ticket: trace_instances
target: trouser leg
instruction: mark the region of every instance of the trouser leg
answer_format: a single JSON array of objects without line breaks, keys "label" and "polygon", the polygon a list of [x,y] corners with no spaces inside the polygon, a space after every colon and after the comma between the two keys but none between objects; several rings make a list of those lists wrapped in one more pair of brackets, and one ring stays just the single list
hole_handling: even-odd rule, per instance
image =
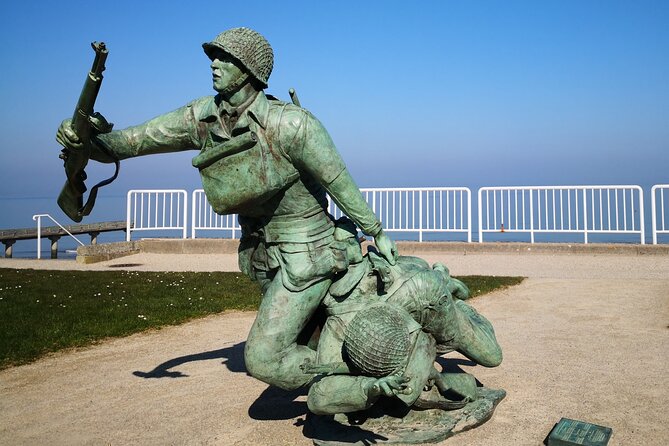
[{"label": "trouser leg", "polygon": [[454,306],[456,310],[458,325],[458,332],[456,338],[456,350],[479,364],[488,367],[494,367],[499,365],[502,361],[502,353],[501,348],[498,343],[492,325],[489,320],[463,301],[457,300]]},{"label": "trouser leg", "polygon": [[305,374],[298,367],[308,359],[315,363],[316,351],[296,343],[297,338],[321,302],[331,282],[330,280],[324,280],[297,292],[290,291],[283,286],[281,275],[277,275],[270,283],[264,295],[255,321],[248,336],[245,349],[245,359],[247,371],[254,377],[267,383],[288,390],[296,389],[306,384],[313,378],[313,374]]},{"label": "trouser leg", "polygon": [[434,316],[429,323],[424,326],[425,330],[433,335],[439,345],[442,352],[455,350],[461,353],[478,364],[488,367],[498,366],[502,360],[502,352],[497,340],[491,323],[482,315],[463,301],[453,299],[450,295],[443,297],[441,303],[435,307]]}]

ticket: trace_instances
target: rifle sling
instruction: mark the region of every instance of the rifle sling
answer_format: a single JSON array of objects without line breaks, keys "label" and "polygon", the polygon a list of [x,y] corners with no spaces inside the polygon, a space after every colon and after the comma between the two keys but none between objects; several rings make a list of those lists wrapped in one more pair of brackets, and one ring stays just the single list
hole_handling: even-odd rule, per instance
[{"label": "rifle sling", "polygon": [[103,152],[114,160],[115,167],[115,171],[112,177],[106,179],[98,183],[92,187],[87,200],[85,204],[78,210],[78,214],[83,217],[89,215],[93,208],[97,197],[98,189],[111,183],[116,179],[119,173],[120,167],[120,162],[118,158],[106,147],[101,144],[97,146],[103,151]]}]

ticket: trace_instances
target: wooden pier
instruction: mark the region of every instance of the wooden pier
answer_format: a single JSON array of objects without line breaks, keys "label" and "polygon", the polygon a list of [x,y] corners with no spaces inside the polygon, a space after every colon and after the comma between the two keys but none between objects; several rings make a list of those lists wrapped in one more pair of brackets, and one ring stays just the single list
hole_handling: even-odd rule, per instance
[{"label": "wooden pier", "polygon": [[[121,231],[127,231],[127,221],[114,221],[112,222],[105,222],[85,224],[69,225],[64,227],[73,235],[88,234],[93,245],[97,243],[97,238],[100,233],[123,230]],[[0,241],[5,245],[5,258],[12,258],[12,247],[17,240],[37,239],[37,228],[24,228],[22,229],[14,229],[0,230]],[[58,226],[41,227],[41,237],[48,238],[51,242],[51,259],[57,259],[58,239],[69,234]]]}]

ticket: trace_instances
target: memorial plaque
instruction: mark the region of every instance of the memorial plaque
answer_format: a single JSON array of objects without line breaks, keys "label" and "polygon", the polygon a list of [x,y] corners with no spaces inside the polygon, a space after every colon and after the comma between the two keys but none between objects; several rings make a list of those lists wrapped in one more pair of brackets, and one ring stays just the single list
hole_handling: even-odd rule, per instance
[{"label": "memorial plaque", "polygon": [[562,418],[555,426],[548,437],[547,446],[606,446],[612,433],[612,429],[610,428],[572,419]]}]

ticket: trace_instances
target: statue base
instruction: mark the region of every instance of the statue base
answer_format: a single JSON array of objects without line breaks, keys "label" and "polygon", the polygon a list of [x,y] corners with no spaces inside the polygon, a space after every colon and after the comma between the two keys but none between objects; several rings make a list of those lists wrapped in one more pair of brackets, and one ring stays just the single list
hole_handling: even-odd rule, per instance
[{"label": "statue base", "polygon": [[477,389],[478,398],[459,409],[451,410],[432,409],[416,410],[404,406],[396,399],[379,400],[373,407],[366,411],[349,414],[338,414],[334,416],[320,416],[308,414],[305,435],[311,438],[316,446],[353,446],[375,444],[409,444],[436,443],[459,433],[483,424],[491,418],[497,405],[506,395],[506,391],[482,387]]}]

